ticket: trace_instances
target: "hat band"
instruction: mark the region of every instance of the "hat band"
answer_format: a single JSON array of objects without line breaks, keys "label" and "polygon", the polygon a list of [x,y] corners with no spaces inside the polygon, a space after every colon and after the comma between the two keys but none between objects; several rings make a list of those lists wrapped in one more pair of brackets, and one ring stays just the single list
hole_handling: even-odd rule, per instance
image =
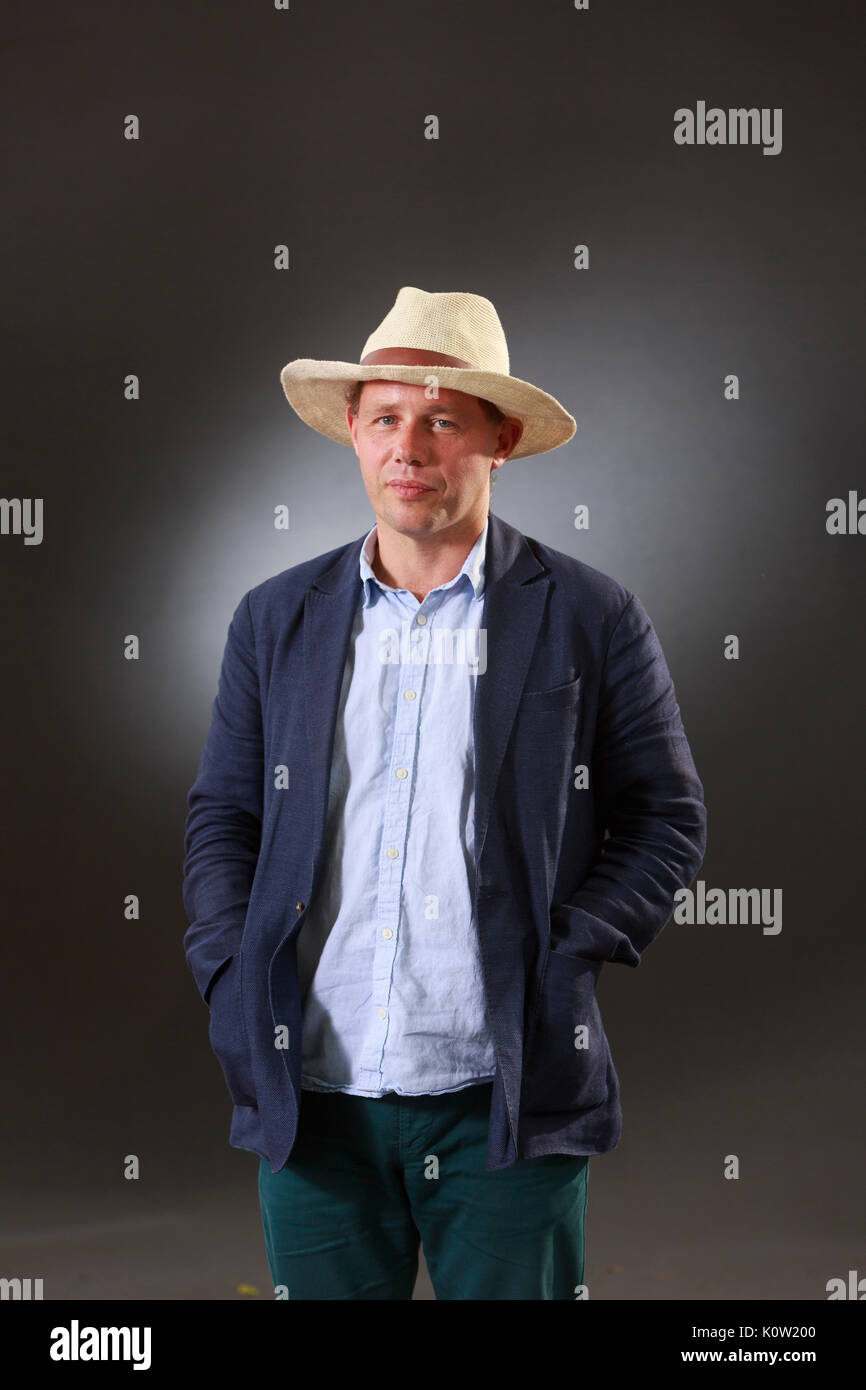
[{"label": "hat band", "polygon": [[470,369],[474,369],[474,364],[454,356],[421,349],[398,347],[373,350],[361,358],[359,365],[401,365],[405,366],[420,365],[437,365]]}]

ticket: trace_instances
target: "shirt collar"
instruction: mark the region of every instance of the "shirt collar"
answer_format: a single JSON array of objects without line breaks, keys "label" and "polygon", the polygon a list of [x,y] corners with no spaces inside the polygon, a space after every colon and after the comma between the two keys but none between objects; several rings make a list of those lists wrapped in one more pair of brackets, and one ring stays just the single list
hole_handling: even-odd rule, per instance
[{"label": "shirt collar", "polygon": [[[472,586],[476,598],[483,594],[484,588],[485,553],[489,522],[489,516],[485,520],[484,528],[470,550],[459,573],[451,581],[436,587],[443,589],[452,587],[458,583],[463,575],[467,577]],[[360,574],[363,590],[362,604],[366,608],[372,601],[371,587],[374,582],[384,591],[395,592],[392,587],[383,583],[373,572],[372,561],[376,554],[377,540],[377,524],[373,525],[364,540],[360,554]]]}]

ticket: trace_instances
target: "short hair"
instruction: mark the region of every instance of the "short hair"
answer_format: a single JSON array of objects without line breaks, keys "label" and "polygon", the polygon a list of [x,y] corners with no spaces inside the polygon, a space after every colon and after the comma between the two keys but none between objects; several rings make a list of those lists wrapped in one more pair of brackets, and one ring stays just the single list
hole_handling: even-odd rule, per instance
[{"label": "short hair", "polygon": [[[357,417],[360,403],[362,389],[365,382],[359,381],[348,384],[345,393],[345,398],[353,416]],[[475,397],[490,422],[494,425],[498,425],[507,417],[493,402],[481,397]]]}]

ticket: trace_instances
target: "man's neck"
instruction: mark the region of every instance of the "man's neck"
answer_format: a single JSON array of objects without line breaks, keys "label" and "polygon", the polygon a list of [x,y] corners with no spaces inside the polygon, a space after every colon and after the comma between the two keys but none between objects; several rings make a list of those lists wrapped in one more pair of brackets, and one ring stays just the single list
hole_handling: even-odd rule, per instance
[{"label": "man's neck", "polygon": [[394,588],[408,590],[421,602],[431,590],[454,579],[460,572],[473,546],[483,530],[486,517],[476,520],[454,534],[450,532],[425,538],[407,536],[386,526],[377,517],[376,546],[371,566],[375,575],[384,583]]}]

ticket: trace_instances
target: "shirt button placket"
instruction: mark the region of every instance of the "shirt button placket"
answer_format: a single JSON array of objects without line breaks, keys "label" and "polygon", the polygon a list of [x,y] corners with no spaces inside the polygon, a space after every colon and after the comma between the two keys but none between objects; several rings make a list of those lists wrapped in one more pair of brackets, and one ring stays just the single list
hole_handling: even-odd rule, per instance
[{"label": "shirt button placket", "polygon": [[[402,660],[403,647],[401,642],[401,657],[394,715],[394,728],[391,751],[391,767],[393,774],[388,784],[382,842],[386,848],[380,867],[377,910],[380,929],[376,954],[379,959],[374,970],[374,1003],[379,1019],[387,1025],[390,984],[393,977],[398,940],[403,868],[403,850],[406,845],[421,708],[419,696],[423,688],[427,665]],[[387,1034],[387,1026],[381,1041],[380,1063],[380,1081],[383,1077],[384,1057]],[[427,625],[427,614],[415,613],[415,623],[422,628]]]}]

